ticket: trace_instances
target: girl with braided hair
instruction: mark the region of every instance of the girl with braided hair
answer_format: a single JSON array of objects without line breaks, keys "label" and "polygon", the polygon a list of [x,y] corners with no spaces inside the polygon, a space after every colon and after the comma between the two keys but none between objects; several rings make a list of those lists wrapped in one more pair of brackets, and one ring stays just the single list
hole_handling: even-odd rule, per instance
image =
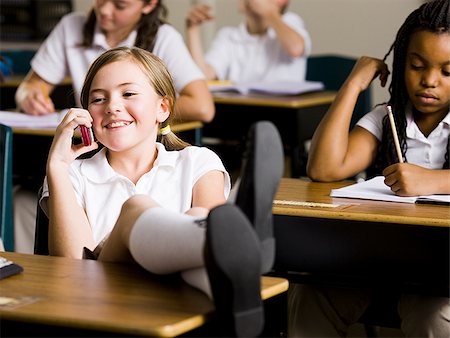
[{"label": "girl with braided hair", "polygon": [[[317,129],[313,138],[308,165],[308,174],[313,180],[324,181],[336,181],[351,177],[369,168],[369,174],[385,175],[385,183],[399,196],[409,196],[450,193],[449,149],[450,121],[449,109],[450,95],[450,37],[449,0],[437,0],[425,4],[411,13],[400,28],[393,44],[383,60],[367,57],[360,58],[346,81],[340,90],[335,101]],[[385,60],[392,50],[394,52],[392,78],[389,88],[390,98],[388,104],[392,107],[402,152],[403,160],[407,163],[400,163],[396,153],[391,130],[386,112],[386,104],[380,105],[361,119],[349,134],[348,129],[358,94],[367,89],[375,77],[380,77],[382,87],[386,84],[389,74]]]},{"label": "girl with braided hair", "polygon": [[[368,169],[371,175],[384,175],[386,183],[396,195],[409,196],[433,194],[450,194],[449,146],[450,124],[450,23],[449,0],[434,0],[424,4],[410,14],[400,28],[393,44],[383,60],[369,57],[361,57],[338,93],[334,102],[313,135],[307,170],[311,179],[318,181],[336,181],[348,178]],[[318,337],[346,336],[350,325],[357,322],[366,310],[377,290],[367,290],[304,286],[297,284],[290,289],[289,308],[289,336]],[[396,304],[402,331],[407,337],[450,337],[450,303],[448,298],[416,294],[397,294],[395,299],[391,299]],[[350,122],[358,95],[367,88],[375,78],[379,77],[382,86],[386,85],[390,73],[384,60],[393,51],[392,77],[389,89],[390,97],[388,102],[378,106],[362,118],[349,133]],[[387,114],[387,104],[392,107],[400,143],[403,163],[399,163]]]}]

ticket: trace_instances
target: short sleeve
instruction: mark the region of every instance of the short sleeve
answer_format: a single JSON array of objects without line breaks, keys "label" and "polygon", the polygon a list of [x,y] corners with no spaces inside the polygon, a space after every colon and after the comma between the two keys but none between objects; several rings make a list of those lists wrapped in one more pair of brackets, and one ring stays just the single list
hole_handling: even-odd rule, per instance
[{"label": "short sleeve", "polygon": [[210,171],[216,170],[224,173],[224,194],[225,198],[228,198],[230,192],[231,186],[231,182],[229,174],[226,170],[221,160],[217,154],[211,150],[205,147],[188,147],[189,151],[191,152],[192,162],[195,163],[195,177],[193,177],[194,184],[204,175]]},{"label": "short sleeve", "polygon": [[181,92],[183,88],[191,82],[197,80],[204,80],[205,77],[192,58],[185,44],[181,34],[169,25],[164,25],[159,28],[157,38],[153,52],[156,55],[164,61],[169,71],[173,77],[174,82],[177,92]]},{"label": "short sleeve", "polygon": [[307,56],[311,54],[312,46],[311,38],[309,33],[305,27],[303,19],[298,15],[294,13],[290,12],[289,12],[283,15],[283,21],[290,27],[302,36],[304,40],[304,50],[305,48],[304,56]]},{"label": "short sleeve", "polygon": [[365,129],[375,136],[380,142],[382,138],[382,124],[384,116],[386,116],[387,113],[384,105],[378,106],[373,110],[365,115],[358,121],[356,125]]},{"label": "short sleeve", "polygon": [[85,19],[80,13],[72,13],[63,17],[43,43],[31,61],[31,67],[40,77],[52,84],[57,84],[63,81],[69,74],[67,55],[68,44],[76,44],[75,40],[79,39]]},{"label": "short sleeve", "polygon": [[[85,205],[84,204],[82,190],[82,179],[79,170],[80,161],[76,161],[69,167],[69,176],[72,183],[77,200],[79,205],[84,209]],[[47,177],[45,177],[43,182],[41,195],[39,198],[39,204],[42,209],[48,218],[49,217],[48,202],[49,193],[48,182]]]}]

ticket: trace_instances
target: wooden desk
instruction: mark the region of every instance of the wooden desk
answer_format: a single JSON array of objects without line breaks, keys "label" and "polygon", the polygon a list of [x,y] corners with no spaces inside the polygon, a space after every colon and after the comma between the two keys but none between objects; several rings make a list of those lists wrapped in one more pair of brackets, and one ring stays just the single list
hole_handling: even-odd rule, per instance
[{"label": "wooden desk", "polygon": [[[26,75],[24,74],[22,75],[15,75],[7,77],[6,77],[4,82],[0,82],[0,88],[11,88],[16,89],[21,83],[24,79]],[[70,77],[66,77],[60,84],[57,85],[62,86],[72,86],[72,81]]]},{"label": "wooden desk", "polygon": [[326,104],[330,104],[334,99],[336,95],[336,92],[330,91],[321,91],[319,92],[313,92],[300,95],[290,96],[278,96],[258,94],[250,94],[244,95],[231,92],[217,92],[213,93],[214,102],[217,104],[230,105],[237,105],[261,107],[288,108],[297,109],[304,108]]},{"label": "wooden desk", "polygon": [[[129,335],[171,337],[179,335],[200,327],[213,318],[213,304],[206,295],[174,277],[155,276],[135,265],[118,264],[87,260],[78,260],[65,258],[2,252],[0,255],[20,264],[24,269],[23,273],[0,280],[1,296],[29,300],[20,305],[10,307],[0,306],[0,314],[2,322],[2,332],[6,332],[8,323],[16,322],[42,324],[56,327],[58,333],[64,328],[69,328],[92,330],[91,336],[95,335],[95,331]],[[272,277],[262,277],[262,298],[267,299],[287,291],[288,280]]]},{"label": "wooden desk", "polygon": [[[292,168],[292,176],[300,176],[297,163],[303,152],[304,141],[311,139],[314,132],[321,119],[336,96],[336,92],[328,91],[321,91],[292,96],[279,96],[259,94],[251,94],[245,95],[229,92],[214,92],[213,96],[216,108],[216,114],[214,120],[203,127],[203,137],[218,138],[234,145],[232,150],[236,151],[236,144],[242,143],[242,141],[247,134],[250,125],[259,120],[268,120],[273,122],[280,132],[285,148],[286,155],[290,156],[294,162]],[[240,159],[240,152],[231,155]]]},{"label": "wooden desk", "polygon": [[322,207],[274,204],[275,232],[277,251],[275,269],[280,275],[289,276],[299,275],[315,277],[321,283],[363,285],[367,286],[380,285],[403,288],[408,290],[429,289],[439,294],[449,295],[449,257],[450,207],[445,206],[372,201],[329,197],[330,190],[350,184],[352,182],[326,183],[319,183],[293,179],[282,179],[275,199],[298,202],[308,202],[340,205],[336,207]]}]

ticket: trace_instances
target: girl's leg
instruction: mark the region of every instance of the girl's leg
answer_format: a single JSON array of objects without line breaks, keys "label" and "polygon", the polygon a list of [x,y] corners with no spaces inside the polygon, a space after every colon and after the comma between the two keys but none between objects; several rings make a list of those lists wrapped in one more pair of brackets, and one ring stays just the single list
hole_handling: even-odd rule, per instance
[{"label": "girl's leg", "polygon": [[314,286],[293,283],[290,285],[288,293],[288,337],[346,337],[347,335],[349,326],[357,322],[368,306],[371,299],[371,293],[365,290]]},{"label": "girl's leg", "polygon": [[[161,208],[157,203],[147,196],[143,195],[134,195],[123,204],[121,212],[114,228],[101,251],[98,259],[104,261],[130,261],[134,260],[150,272],[158,274],[169,274],[203,266],[203,246],[205,238],[205,222],[199,221],[199,217],[177,213],[170,210]],[[200,210],[196,215],[203,214]]]},{"label": "girl's leg", "polygon": [[124,262],[133,261],[133,259],[128,248],[130,233],[137,219],[147,210],[159,207],[158,204],[146,195],[135,195],[126,201],[123,205],[118,219],[112,231],[100,252],[98,260],[116,262]]},{"label": "girl's leg", "polygon": [[250,222],[239,208],[230,204],[225,204],[211,210],[207,220],[207,226],[205,248],[205,262],[218,317],[219,317],[223,336],[254,337],[259,335],[264,325],[264,312],[261,297],[261,246],[260,241]]},{"label": "girl's leg", "polygon": [[450,299],[446,297],[436,297],[423,295],[403,294],[399,302],[398,309],[401,320],[402,318],[401,328],[406,337],[450,337]]},{"label": "girl's leg", "polygon": [[252,224],[261,241],[262,249],[262,265],[261,269],[262,273],[266,273],[270,271],[273,265],[275,257],[275,241],[273,235],[273,225],[272,206],[279,182],[283,174],[284,159],[282,141],[277,129],[271,122],[265,121],[260,121],[253,125],[249,131],[248,138],[241,169],[241,175],[237,189],[235,203],[244,213]]}]

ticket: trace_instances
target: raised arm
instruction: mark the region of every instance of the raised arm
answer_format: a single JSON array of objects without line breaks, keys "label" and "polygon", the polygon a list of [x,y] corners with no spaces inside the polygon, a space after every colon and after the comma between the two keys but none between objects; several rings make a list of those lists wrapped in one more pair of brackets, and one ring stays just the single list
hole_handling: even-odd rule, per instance
[{"label": "raised arm", "polygon": [[30,70],[26,77],[19,86],[16,92],[15,97],[17,108],[26,113],[33,115],[44,115],[55,111],[54,105],[49,96],[54,89],[54,85],[49,83],[44,80],[36,73],[32,70]]},{"label": "raised arm", "polygon": [[209,21],[214,19],[214,17],[211,13],[211,9],[210,6],[203,4],[199,4],[192,7],[188,14],[186,18],[186,31],[187,45],[192,57],[196,63],[202,71],[208,80],[216,79],[216,73],[213,67],[206,63],[204,56],[204,52],[200,32],[201,26],[204,22]]},{"label": "raised arm", "polygon": [[357,125],[349,134],[349,128],[353,111],[359,94],[368,88],[375,77],[380,77],[381,85],[385,86],[389,72],[385,63],[381,60],[368,57],[360,57],[349,76],[339,91],[335,100],[315,131],[312,141],[307,166],[307,173],[311,179],[319,181],[337,181],[353,176],[367,168],[372,162],[376,154],[378,141],[375,136]]},{"label": "raised arm", "polygon": [[87,147],[80,145],[72,145],[72,140],[75,128],[80,124],[90,127],[92,119],[87,111],[80,109],[71,109],[58,127],[49,153],[47,164],[47,179],[49,191],[48,203],[49,215],[49,251],[51,255],[70,257],[77,258],[82,258],[83,246],[93,250],[95,246],[93,235],[86,215],[84,211],[77,201],[72,183],[69,176],[69,168],[71,163],[80,155],[97,148],[99,146],[94,142],[91,146]]},{"label": "raised arm", "polygon": [[303,55],[305,51],[305,42],[302,36],[282,20],[282,16],[280,12],[279,6],[275,1],[259,0],[248,0],[248,6],[251,8],[252,12],[262,17],[268,25],[275,30],[277,38],[285,50],[287,54],[293,57],[299,57]]}]

